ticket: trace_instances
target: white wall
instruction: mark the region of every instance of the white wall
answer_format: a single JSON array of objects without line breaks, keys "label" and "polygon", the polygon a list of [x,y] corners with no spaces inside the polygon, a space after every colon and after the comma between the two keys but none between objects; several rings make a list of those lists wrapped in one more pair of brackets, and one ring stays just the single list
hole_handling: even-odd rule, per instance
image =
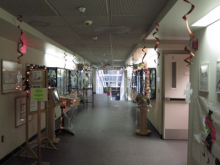
[{"label": "white wall", "polygon": [[150,108],[150,110],[147,115],[149,121],[150,121],[160,134],[161,136],[162,134],[162,121],[163,123],[162,114],[162,100],[163,102],[162,97],[162,84],[163,78],[162,80],[163,69],[162,71],[163,63],[163,56],[161,55],[159,59],[159,64],[156,68],[156,99],[151,99],[151,103],[153,108]]},{"label": "white wall", "polygon": [[[48,67],[57,67],[64,68],[65,64],[64,55],[64,51],[67,55],[66,69],[71,69],[75,68],[72,59],[73,59],[72,52],[58,43],[41,33],[24,22],[20,25],[24,33],[22,38],[28,46],[27,47],[26,54],[21,58],[21,62],[23,67],[23,78],[26,68],[26,64],[31,64],[44,65]],[[26,96],[24,91],[17,93],[12,93],[4,95],[0,94],[0,103],[1,107],[0,114],[0,136],[5,136],[5,142],[0,142],[0,160],[23,143],[25,142],[25,124],[15,129],[15,98],[17,97]],[[17,62],[18,53],[17,51],[18,43],[20,35],[20,31],[17,26],[18,22],[14,16],[0,8],[0,23],[1,27],[0,36],[0,59],[13,61]],[[37,120],[36,115],[33,115],[29,127],[29,138],[37,133]],[[59,107],[55,107],[55,112],[57,117],[61,116],[61,111]],[[44,115],[43,113],[42,124],[43,129],[45,125],[44,119]],[[78,59],[78,55],[74,54]],[[68,111],[71,108],[67,108]]]},{"label": "white wall", "polygon": [[[13,150],[23,143],[25,142],[25,125],[23,125],[17,128],[15,128],[15,99],[16,97],[25,96],[25,92],[21,91],[23,92],[18,93],[14,93],[2,95],[1,93],[0,98],[0,103],[1,107],[0,114],[0,136],[4,135],[5,137],[5,142],[0,142],[0,146],[1,150],[0,155],[0,159],[1,159],[8,154]],[[48,67],[52,67],[54,64],[58,67],[63,67],[64,65],[64,60],[60,58],[49,55],[45,55],[45,52],[34,49],[28,46],[27,47],[27,51],[25,55],[21,58],[23,69],[23,77],[26,69],[25,67],[27,63],[29,64],[33,64],[44,65]],[[17,43],[0,37],[0,46],[1,44],[0,53],[0,59],[14,61],[15,61],[16,63],[18,54],[17,51]],[[36,124],[37,120],[36,115],[33,115],[33,119],[30,121],[29,132],[29,137],[31,137],[37,133],[37,129],[36,131],[37,126]],[[57,107],[56,110],[56,116],[59,117],[61,112],[59,107]],[[42,120],[42,129],[44,126],[44,120]]]},{"label": "white wall", "polygon": [[[188,157],[188,165],[198,165],[201,163],[196,162],[192,155],[193,155],[193,150],[194,146],[193,142],[194,140],[192,129],[193,125],[192,124],[196,114],[192,113],[194,112],[194,101],[197,96],[201,96],[206,98],[209,100],[220,102],[220,94],[216,94],[215,90],[216,74],[216,61],[220,60],[220,40],[219,42],[220,34],[220,21],[214,23],[206,28],[204,28],[194,33],[196,37],[199,41],[199,50],[194,52],[196,57],[192,59],[193,65],[190,66],[190,76],[191,86],[193,90],[192,100],[190,104],[189,134]],[[209,62],[209,71],[210,75],[209,80],[209,92],[200,92],[198,88],[199,76],[199,65],[208,62]],[[218,132],[219,134],[219,129]]]}]

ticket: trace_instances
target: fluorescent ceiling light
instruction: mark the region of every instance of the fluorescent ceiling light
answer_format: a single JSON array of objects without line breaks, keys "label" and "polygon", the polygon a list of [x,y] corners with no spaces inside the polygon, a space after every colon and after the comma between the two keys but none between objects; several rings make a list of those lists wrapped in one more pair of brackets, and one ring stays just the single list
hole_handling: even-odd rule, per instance
[{"label": "fluorescent ceiling light", "polygon": [[204,27],[209,25],[219,20],[220,18],[220,5],[218,6],[212,10],[200,19],[191,25],[194,26],[200,26]]}]

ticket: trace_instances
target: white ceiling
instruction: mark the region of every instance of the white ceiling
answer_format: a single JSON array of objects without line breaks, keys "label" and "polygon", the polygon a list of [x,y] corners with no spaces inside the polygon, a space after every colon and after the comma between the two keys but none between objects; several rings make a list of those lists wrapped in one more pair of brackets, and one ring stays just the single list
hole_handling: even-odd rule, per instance
[{"label": "white ceiling", "polygon": [[[134,53],[137,49],[141,47],[142,39],[147,37],[146,43],[154,44],[156,41],[152,34],[155,30],[155,21],[160,23],[159,31],[156,35],[161,41],[161,43],[171,43],[175,42],[182,43],[189,41],[189,34],[186,28],[185,22],[181,17],[188,12],[191,6],[182,0],[154,0],[19,0],[0,0],[0,7],[17,17],[17,15],[23,15],[23,21],[41,32],[64,47],[79,55],[93,64],[99,66],[108,63],[116,67],[123,66],[126,59]],[[188,17],[190,24],[212,9],[220,3],[220,0],[213,0],[209,1],[205,0],[190,0],[195,6],[194,10]],[[2,26],[0,27],[5,27],[0,32],[0,36],[13,40],[19,36],[18,29],[14,29],[14,33],[7,33],[7,30],[14,27]],[[82,15],[77,9],[82,6],[86,8],[86,12]],[[32,42],[32,44],[26,43],[28,45],[38,48],[40,43],[34,44],[32,41],[27,39],[27,42]],[[90,26],[84,24],[84,20],[92,20],[93,24]],[[94,36],[98,37],[97,42],[92,39]],[[0,19],[0,25],[5,24],[5,22]]]},{"label": "white ceiling", "polygon": [[[191,6],[191,5],[187,3],[182,0],[178,0],[172,8],[160,22],[159,32],[158,32],[157,36],[161,39],[165,39],[174,40],[172,39],[179,40],[188,40],[189,38],[189,34],[187,30],[185,21],[181,18],[190,10]],[[204,15],[220,4],[220,0],[209,0],[211,1],[203,0],[189,0],[195,7],[193,11],[188,15],[187,16],[188,22],[189,20],[189,25],[190,25],[195,22],[199,19]],[[195,31],[200,29],[201,28],[195,27],[190,26],[191,30]],[[151,35],[147,38],[149,39],[153,39],[155,38]]]}]

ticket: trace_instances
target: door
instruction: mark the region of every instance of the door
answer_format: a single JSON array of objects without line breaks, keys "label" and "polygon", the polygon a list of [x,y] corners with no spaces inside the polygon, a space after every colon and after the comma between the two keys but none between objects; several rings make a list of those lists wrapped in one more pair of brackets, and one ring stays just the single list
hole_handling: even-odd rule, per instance
[{"label": "door", "polygon": [[188,56],[189,55],[181,54],[169,54],[164,56],[165,57],[164,64],[164,103],[163,114],[164,119],[163,123],[164,125],[163,138],[166,139],[181,139],[186,140],[188,137],[188,122],[189,106],[185,101],[184,91],[185,91],[187,84],[189,81],[189,67],[184,61]]}]

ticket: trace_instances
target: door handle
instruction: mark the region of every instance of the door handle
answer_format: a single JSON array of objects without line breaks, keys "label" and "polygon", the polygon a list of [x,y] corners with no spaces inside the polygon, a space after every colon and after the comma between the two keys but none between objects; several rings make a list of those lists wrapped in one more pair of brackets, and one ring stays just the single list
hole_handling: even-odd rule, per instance
[{"label": "door handle", "polygon": [[185,101],[185,98],[175,98],[165,97],[165,100],[168,101]]}]

